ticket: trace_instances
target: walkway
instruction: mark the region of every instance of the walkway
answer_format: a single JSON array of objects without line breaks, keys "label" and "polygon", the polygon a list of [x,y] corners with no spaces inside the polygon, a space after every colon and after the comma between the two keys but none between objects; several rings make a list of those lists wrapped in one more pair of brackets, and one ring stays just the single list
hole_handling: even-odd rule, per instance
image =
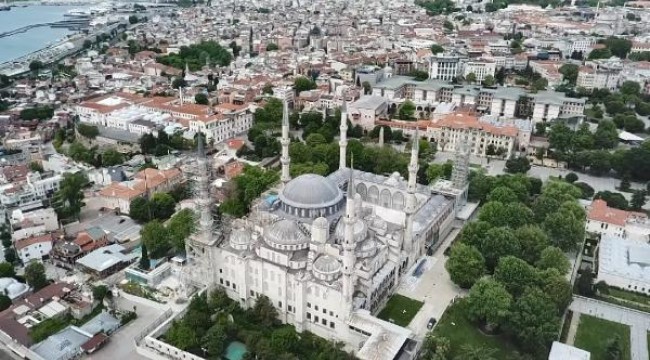
[{"label": "walkway", "polygon": [[574,312],[574,318],[577,313],[590,315],[599,318],[620,323],[625,324],[630,326],[631,348],[631,360],[646,360],[649,358],[647,342],[647,332],[650,328],[650,313],[643,312],[596,300],[579,296],[574,296],[574,299],[569,308]]},{"label": "walkway", "polygon": [[439,319],[452,301],[458,296],[465,294],[465,291],[461,289],[451,281],[448,273],[445,268],[446,258],[443,253],[460,232],[460,229],[452,229],[451,233],[446,237],[441,245],[431,257],[428,256],[424,257],[429,264],[426,264],[427,270],[418,278],[410,276],[403,279],[397,291],[398,294],[412,298],[424,302],[423,306],[410,323],[408,327],[415,334],[416,338],[422,339],[428,331],[427,326],[429,319],[432,317]]},{"label": "walkway", "polygon": [[575,338],[577,331],[578,326],[580,322],[581,313],[573,313],[573,314],[567,335],[566,342],[567,345],[574,345]]}]

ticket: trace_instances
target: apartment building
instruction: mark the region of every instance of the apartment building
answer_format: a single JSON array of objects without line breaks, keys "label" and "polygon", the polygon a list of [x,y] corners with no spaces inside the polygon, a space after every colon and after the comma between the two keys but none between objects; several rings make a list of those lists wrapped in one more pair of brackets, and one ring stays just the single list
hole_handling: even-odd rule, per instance
[{"label": "apartment building", "polygon": [[598,67],[580,66],[576,83],[576,87],[581,87],[587,90],[600,89],[604,89],[615,90],[618,86],[621,76],[619,71],[607,69],[602,69]]},{"label": "apartment building", "polygon": [[496,70],[496,61],[491,60],[487,59],[477,59],[475,60],[468,60],[464,65],[463,77],[467,78],[469,74],[474,74],[476,78],[476,83],[481,84],[488,75],[494,77]]},{"label": "apartment building", "polygon": [[429,57],[429,78],[446,81],[451,81],[459,75],[461,74],[462,65],[460,57],[453,55],[437,54]]}]

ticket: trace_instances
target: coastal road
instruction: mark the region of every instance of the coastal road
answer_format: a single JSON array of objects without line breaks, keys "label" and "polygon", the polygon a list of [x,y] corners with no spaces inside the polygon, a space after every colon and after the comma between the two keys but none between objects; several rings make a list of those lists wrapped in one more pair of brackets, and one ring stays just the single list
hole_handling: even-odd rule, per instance
[{"label": "coastal road", "polygon": [[575,296],[569,308],[575,313],[579,313],[588,315],[607,320],[625,324],[630,326],[631,356],[631,360],[645,360],[649,359],[647,339],[647,333],[650,328],[650,314],[597,300],[578,296]]},{"label": "coastal road", "polygon": [[425,337],[428,331],[427,326],[429,319],[432,317],[439,319],[452,301],[458,296],[463,296],[467,293],[451,281],[448,273],[445,268],[445,264],[448,258],[443,255],[445,250],[453,241],[461,230],[459,229],[453,229],[433,255],[424,257],[426,260],[428,269],[418,278],[411,276],[404,278],[400,284],[397,292],[398,294],[424,302],[423,306],[410,323],[408,327],[415,334],[417,339],[421,340]]}]

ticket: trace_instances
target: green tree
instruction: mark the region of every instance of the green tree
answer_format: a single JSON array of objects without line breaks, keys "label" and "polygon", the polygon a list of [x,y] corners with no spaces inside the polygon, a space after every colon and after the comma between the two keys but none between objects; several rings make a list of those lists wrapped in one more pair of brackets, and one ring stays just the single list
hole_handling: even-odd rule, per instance
[{"label": "green tree", "polygon": [[294,81],[294,87],[297,94],[301,93],[302,91],[306,91],[314,89],[317,87],[316,83],[312,80],[306,77],[300,76],[301,77],[297,77]]},{"label": "green tree", "polygon": [[37,73],[45,67],[43,63],[41,61],[37,60],[34,60],[29,63],[29,70],[35,73]]},{"label": "green tree", "polygon": [[462,288],[469,288],[480,278],[485,274],[485,261],[482,255],[475,247],[467,245],[463,243],[459,243],[452,247],[450,256],[445,266],[450,275],[452,281]]},{"label": "green tree", "polygon": [[484,78],[483,83],[483,85],[487,87],[491,87],[495,85],[496,81],[494,76],[490,75],[488,75]]},{"label": "green tree", "polygon": [[468,83],[473,84],[476,82],[477,78],[475,73],[471,72],[470,73],[466,75],[465,79]]},{"label": "green tree", "polygon": [[214,324],[216,325],[211,326],[201,341],[203,346],[211,356],[211,358],[220,359],[225,350],[227,337],[227,332],[223,325],[219,324]]},{"label": "green tree", "polygon": [[104,285],[96,285],[98,286],[93,286],[92,289],[93,299],[101,303],[106,296],[107,296],[110,290],[109,290],[108,286]]},{"label": "green tree", "polygon": [[613,37],[614,36],[607,38],[604,42],[606,46],[611,52],[613,55],[618,57],[622,59],[626,58],[632,47],[632,42],[628,39]]},{"label": "green tree", "polygon": [[595,276],[591,268],[586,268],[588,269],[583,270],[578,279],[577,284],[577,290],[579,294],[585,296],[590,297],[594,295],[594,282]]},{"label": "green tree", "polygon": [[570,183],[574,183],[579,179],[577,174],[573,173],[575,172],[570,172],[565,176],[565,180]]},{"label": "green tree", "polygon": [[26,265],[24,276],[27,283],[37,291],[44,287],[49,283],[46,277],[44,265],[38,261],[31,261]]},{"label": "green tree", "polygon": [[552,341],[555,340],[559,329],[559,317],[556,309],[553,303],[543,291],[534,287],[529,287],[518,300],[514,303],[509,320],[509,326],[512,333],[519,341],[523,345],[524,349],[539,354],[546,353]]},{"label": "green tree", "polygon": [[177,89],[187,87],[187,82],[181,77],[177,77],[172,81],[171,86],[173,89]]},{"label": "green tree", "polygon": [[149,205],[149,203],[147,199],[143,197],[137,197],[131,201],[129,209],[129,217],[138,222],[144,223],[150,220],[151,212]]},{"label": "green tree", "polygon": [[518,157],[512,157],[507,160],[505,166],[505,170],[510,173],[520,173],[525,174],[531,167],[530,162],[526,156],[520,156]]},{"label": "green tree", "polygon": [[372,88],[371,84],[367,81],[365,81],[362,83],[362,87],[364,90],[364,94],[366,95],[370,95],[372,92]]},{"label": "green tree", "polygon": [[194,328],[185,324],[182,322],[175,322],[170,328],[165,337],[168,342],[172,345],[176,347],[181,350],[188,350],[193,349],[197,347],[199,339]]},{"label": "green tree", "polygon": [[568,126],[562,122],[556,122],[551,126],[548,139],[550,148],[560,153],[566,153],[571,147],[573,140],[573,136],[574,134]]},{"label": "green tree", "polygon": [[612,338],[608,340],[606,348],[606,352],[608,360],[621,360],[623,357],[623,350],[620,337],[617,333]]},{"label": "green tree", "polygon": [[160,221],[156,220],[153,220],[143,226],[140,232],[142,242],[146,247],[152,258],[157,259],[167,255],[170,249],[169,236],[168,231]]},{"label": "green tree", "polygon": [[454,24],[450,21],[449,20],[445,20],[443,23],[443,26],[445,30],[450,32],[454,30],[455,28]]},{"label": "green tree", "polygon": [[13,264],[15,264],[18,262],[18,258],[16,252],[14,248],[5,248],[4,253],[4,257],[6,262]]},{"label": "green tree", "polygon": [[630,205],[633,210],[640,211],[645,204],[646,202],[646,191],[644,190],[635,190],[633,193],[632,199],[631,200]]},{"label": "green tree", "polygon": [[195,100],[196,104],[205,105],[209,105],[209,100],[206,94],[204,93],[197,93],[195,96]]},{"label": "green tree", "polygon": [[138,16],[136,15],[132,15],[128,17],[129,24],[137,24],[139,21]]},{"label": "green tree", "polygon": [[468,316],[473,321],[479,321],[487,324],[489,329],[495,329],[504,323],[508,316],[513,299],[504,286],[500,283],[489,277],[483,277],[474,284],[471,288],[467,299],[468,309]]},{"label": "green tree", "polygon": [[459,235],[460,242],[464,244],[472,246],[478,249],[481,245],[485,234],[488,230],[492,228],[491,224],[485,221],[479,221],[472,221],[465,225]]},{"label": "green tree", "polygon": [[252,310],[252,312],[256,320],[261,326],[269,328],[278,323],[278,315],[277,311],[268,297],[262,295],[257,298],[255,305]]},{"label": "green tree", "polygon": [[568,63],[563,65],[559,68],[559,72],[563,75],[563,79],[569,83],[570,84],[575,85],[578,75],[579,70],[579,66],[575,64],[572,64]]},{"label": "green tree", "polygon": [[398,118],[402,120],[415,120],[415,116],[414,116],[416,108],[414,103],[410,100],[406,100],[399,108],[398,114]]},{"label": "green tree", "polygon": [[514,231],[514,234],[521,246],[521,252],[520,257],[530,264],[535,264],[540,257],[542,252],[548,245],[550,241],[544,231],[538,225],[527,225],[519,228]]},{"label": "green tree", "polygon": [[613,148],[617,145],[618,141],[618,132],[615,125],[612,121],[608,120],[601,120],[598,125],[597,129],[594,135],[594,144],[596,148],[601,149],[609,149]]},{"label": "green tree", "polygon": [[149,205],[151,210],[152,218],[157,219],[164,220],[170,218],[174,214],[175,210],[176,203],[174,199],[170,194],[162,192],[158,192],[153,195],[149,201]]},{"label": "green tree", "polygon": [[60,220],[74,220],[78,219],[83,203],[84,196],[83,189],[88,183],[88,181],[85,174],[81,172],[75,173],[65,173],[61,182],[60,181],[59,189],[53,196],[52,204]]},{"label": "green tree", "polygon": [[274,94],[273,89],[273,85],[270,83],[266,83],[263,88],[262,91],[263,94],[272,95]]},{"label": "green tree", "polygon": [[505,186],[498,186],[491,191],[488,195],[487,200],[489,202],[493,201],[497,201],[504,204],[515,202],[519,202],[519,199],[515,193],[509,188]]},{"label": "green tree", "polygon": [[575,249],[578,242],[582,241],[584,237],[584,221],[575,217],[574,213],[565,208],[561,208],[549,214],[548,214],[542,225],[549,237],[553,246],[555,246],[565,251],[569,251]]},{"label": "green tree", "polygon": [[94,139],[99,135],[99,131],[97,127],[97,126],[90,125],[82,123],[78,123],[76,127],[77,132],[81,135],[85,137],[90,139]]},{"label": "green tree", "polygon": [[541,272],[540,276],[542,284],[541,288],[544,292],[553,302],[556,306],[559,314],[563,314],[565,310],[571,302],[573,297],[573,292],[572,285],[567,280],[565,276],[560,274],[556,269],[550,269]]},{"label": "green tree", "polygon": [[532,90],[534,91],[538,91],[545,90],[548,86],[548,80],[544,78],[540,78],[538,79],[533,81],[532,86]]},{"label": "green tree", "polygon": [[622,95],[629,96],[639,96],[641,88],[638,82],[627,80],[629,81],[624,81],[621,85],[619,89],[619,91]]},{"label": "green tree", "polygon": [[102,154],[102,165],[105,166],[113,166],[121,164],[124,162],[124,158],[122,154],[113,149],[108,149],[107,151]]},{"label": "green tree", "polygon": [[488,230],[479,249],[485,260],[488,271],[492,271],[495,267],[501,258],[508,256],[519,256],[521,252],[521,246],[518,242],[511,229],[504,227],[498,227]]},{"label": "green tree", "polygon": [[190,209],[183,209],[172,216],[167,225],[170,243],[174,249],[179,252],[184,252],[186,239],[196,230],[196,221],[194,212]]},{"label": "green tree", "polygon": [[268,43],[266,47],[266,51],[270,51],[269,52],[273,51],[277,51],[279,48],[277,44],[273,43]]},{"label": "green tree", "polygon": [[149,270],[150,266],[150,260],[148,255],[148,251],[146,245],[143,244],[141,247],[141,257],[139,261],[139,267],[144,270]]},{"label": "green tree", "polygon": [[537,270],[523,260],[513,256],[506,256],[499,259],[498,264],[494,271],[494,278],[505,286],[509,293],[516,297],[522,294],[526,288],[538,282],[538,277]]},{"label": "green tree", "polygon": [[433,44],[430,49],[431,49],[431,51],[434,55],[440,53],[444,53],[445,49],[441,46],[437,44]]},{"label": "green tree", "polygon": [[12,304],[12,300],[6,295],[4,294],[0,294],[0,312],[5,310],[9,308]]},{"label": "green tree", "polygon": [[0,265],[0,278],[10,278],[15,276],[16,274],[14,268],[14,267],[11,263],[7,262],[1,262]]},{"label": "green tree", "polygon": [[559,273],[563,275],[567,274],[570,268],[570,263],[567,257],[563,251],[557,247],[549,246],[541,252],[539,260],[536,263],[537,268],[542,270],[551,269],[556,269]]}]

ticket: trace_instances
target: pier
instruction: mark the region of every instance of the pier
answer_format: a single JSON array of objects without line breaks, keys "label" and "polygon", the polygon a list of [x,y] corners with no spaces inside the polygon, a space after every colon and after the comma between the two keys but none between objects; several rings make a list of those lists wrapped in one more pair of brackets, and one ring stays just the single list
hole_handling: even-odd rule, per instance
[{"label": "pier", "polygon": [[84,28],[89,25],[89,19],[78,19],[76,20],[67,20],[56,22],[36,24],[33,24],[16,29],[1,33],[0,34],[0,38],[6,37],[25,32],[32,29],[42,27],[49,27],[68,28],[75,29]]}]

